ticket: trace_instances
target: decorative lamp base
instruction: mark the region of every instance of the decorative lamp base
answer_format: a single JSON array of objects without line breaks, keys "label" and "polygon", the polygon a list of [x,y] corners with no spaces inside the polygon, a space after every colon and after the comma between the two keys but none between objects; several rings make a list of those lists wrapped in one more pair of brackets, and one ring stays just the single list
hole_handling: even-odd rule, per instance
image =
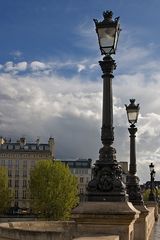
[{"label": "decorative lamp base", "polygon": [[127,192],[129,196],[129,201],[132,202],[133,205],[144,205],[143,197],[142,196],[140,187],[139,182],[139,178],[137,176],[133,175],[128,175],[127,178]]},{"label": "decorative lamp base", "polygon": [[89,182],[87,190],[87,196],[86,196],[88,201],[97,201],[116,202],[127,201],[128,197],[126,193],[126,190],[125,185],[122,181],[122,168],[120,167],[115,159],[115,149],[111,147],[110,148],[106,150],[104,146],[100,151],[100,160],[96,160],[95,166],[93,170],[93,179]]}]

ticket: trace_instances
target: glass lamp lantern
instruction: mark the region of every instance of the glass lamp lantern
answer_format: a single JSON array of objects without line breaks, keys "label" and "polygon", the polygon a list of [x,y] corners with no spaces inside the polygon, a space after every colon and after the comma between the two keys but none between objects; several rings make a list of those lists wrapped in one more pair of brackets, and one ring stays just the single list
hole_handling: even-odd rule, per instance
[{"label": "glass lamp lantern", "polygon": [[113,20],[112,18],[113,14],[112,11],[107,11],[103,13],[104,20],[102,22],[98,22],[98,20],[96,19],[94,19],[96,30],[98,37],[99,44],[102,56],[103,54],[108,55],[115,54],[120,31],[119,17],[118,17]]},{"label": "glass lamp lantern", "polygon": [[130,99],[130,104],[128,106],[126,105],[125,104],[127,113],[128,120],[131,125],[133,125],[137,122],[139,113],[139,104],[136,105],[135,103],[135,99]]},{"label": "glass lamp lantern", "polygon": [[154,164],[152,162],[149,166],[150,172],[154,171]]}]

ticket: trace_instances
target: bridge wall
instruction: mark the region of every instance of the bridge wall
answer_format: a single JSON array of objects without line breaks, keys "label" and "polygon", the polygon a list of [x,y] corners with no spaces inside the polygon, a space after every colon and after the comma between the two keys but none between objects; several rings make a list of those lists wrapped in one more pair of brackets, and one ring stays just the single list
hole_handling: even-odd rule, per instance
[{"label": "bridge wall", "polygon": [[[139,228],[137,232],[142,236],[146,231],[145,240],[149,240],[151,236],[154,227],[155,219],[155,207],[148,207],[149,212],[144,219],[144,223],[146,223],[142,225],[134,223],[133,226],[133,230],[132,239],[128,233],[128,237],[123,237],[124,235],[122,231],[127,235],[125,232],[126,230],[125,224],[131,224],[126,217],[124,222],[123,218],[115,215],[114,222],[114,230],[112,233],[109,231],[109,227],[112,228],[111,225],[105,228],[104,225],[108,223],[111,224],[110,219],[105,219],[105,222],[98,222],[98,229],[104,231],[99,231],[99,233],[89,228],[90,234],[87,234],[87,226],[91,227],[91,223],[90,225],[84,223],[79,225],[74,221],[42,221],[12,222],[0,223],[0,240],[72,240],[70,239],[79,240],[119,240],[123,239],[128,240],[128,239],[132,240],[136,240],[135,235],[136,229],[134,227]],[[84,231],[86,227],[86,232],[82,231],[81,225],[83,225],[83,229]],[[138,240],[142,239],[139,236]],[[112,216],[112,222],[114,217]],[[123,227],[120,227],[121,223]],[[103,224],[103,230],[101,228]],[[119,228],[119,234],[117,233]],[[96,229],[96,227],[93,223],[92,226],[94,225]],[[101,219],[98,220],[101,221]],[[129,228],[132,226],[128,227]]]}]

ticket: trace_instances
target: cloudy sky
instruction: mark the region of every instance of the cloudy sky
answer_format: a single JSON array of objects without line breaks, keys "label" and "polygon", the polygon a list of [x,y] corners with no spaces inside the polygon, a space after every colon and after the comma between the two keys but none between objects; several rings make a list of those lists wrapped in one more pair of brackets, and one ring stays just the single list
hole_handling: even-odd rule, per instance
[{"label": "cloudy sky", "polygon": [[157,180],[160,180],[160,63],[160,30],[159,26],[160,18],[159,10],[160,6],[160,0],[144,0],[140,1],[116,0],[28,0],[0,0],[0,92],[0,135],[15,140],[23,135],[30,141],[35,141],[38,135],[43,143],[51,136],[56,137],[56,158],[92,158],[96,161],[101,144],[100,139],[102,94],[102,85],[101,72],[98,62],[101,58],[94,27],[93,18],[102,19],[102,11],[107,10],[112,10],[115,18],[119,15],[122,29],[118,45],[117,53],[114,57],[117,67],[113,81],[114,107],[115,146],[117,150],[117,161],[129,161],[129,141],[128,126],[124,104],[128,104],[130,98],[135,98],[140,105],[140,114],[137,126],[137,158],[138,174],[142,182],[149,179],[149,163],[154,162]]}]

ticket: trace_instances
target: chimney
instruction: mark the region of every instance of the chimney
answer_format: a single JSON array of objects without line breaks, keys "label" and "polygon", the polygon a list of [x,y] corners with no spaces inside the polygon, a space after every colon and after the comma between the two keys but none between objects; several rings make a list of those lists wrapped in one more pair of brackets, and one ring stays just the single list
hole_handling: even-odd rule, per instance
[{"label": "chimney", "polygon": [[40,143],[40,138],[38,137],[37,136],[36,143],[38,147]]},{"label": "chimney", "polygon": [[0,139],[0,145],[4,144],[5,142],[4,138],[1,136]]},{"label": "chimney", "polygon": [[54,138],[50,137],[48,141],[49,146],[51,154],[54,160],[55,155],[54,157],[54,144],[55,146]]},{"label": "chimney", "polygon": [[26,145],[26,140],[23,136],[21,139],[20,137],[20,147],[23,148],[24,148],[24,145]]}]

